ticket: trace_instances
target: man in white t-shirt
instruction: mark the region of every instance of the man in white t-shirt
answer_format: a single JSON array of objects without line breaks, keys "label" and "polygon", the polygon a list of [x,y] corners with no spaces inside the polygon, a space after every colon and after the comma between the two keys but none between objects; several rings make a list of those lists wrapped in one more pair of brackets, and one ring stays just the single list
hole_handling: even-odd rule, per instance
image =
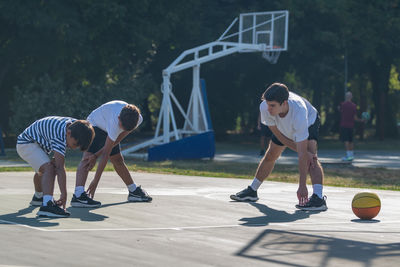
[{"label": "man in white t-shirt", "polygon": [[[270,146],[264,157],[260,162],[253,181],[250,186],[234,195],[230,195],[231,199],[238,201],[258,201],[257,191],[264,180],[268,177],[272,170],[276,161],[287,146],[298,153],[298,162],[300,178],[297,193],[299,204],[295,207],[302,210],[314,210],[323,211],[327,209],[326,201],[326,197],[322,195],[324,173],[322,167],[317,158],[317,144],[320,122],[317,110],[305,99],[289,91],[286,85],[279,83],[274,83],[266,89],[262,97],[263,102],[260,104],[261,122],[269,127],[273,134]],[[308,192],[306,184],[306,179],[309,172],[313,186],[313,195],[308,199]]]},{"label": "man in white t-shirt", "polygon": [[[101,203],[97,201],[93,200],[94,195],[104,169],[109,159],[114,168],[128,188],[128,201],[135,202],[149,202],[153,199],[139,186],[136,186],[124,161],[124,159],[120,151],[120,143],[124,138],[138,127],[142,123],[143,119],[138,108],[134,105],[121,101],[116,100],[105,103],[96,109],[89,115],[87,119],[92,125],[95,131],[95,137],[89,149],[84,153],[81,161],[78,167],[77,172],[75,193],[71,201],[72,207],[100,207]],[[97,158],[101,158],[98,165],[94,178],[88,188],[86,193],[84,189],[89,171],[92,169],[96,162]]]}]

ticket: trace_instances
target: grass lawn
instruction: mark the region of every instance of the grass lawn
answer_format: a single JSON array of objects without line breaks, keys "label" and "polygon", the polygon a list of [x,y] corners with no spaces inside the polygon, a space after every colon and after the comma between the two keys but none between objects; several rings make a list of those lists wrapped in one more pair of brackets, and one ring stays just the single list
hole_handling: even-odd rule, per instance
[{"label": "grass lawn", "polygon": [[[140,160],[126,159],[129,171],[171,174],[196,176],[215,177],[237,178],[244,179],[252,179],[257,167],[256,163],[221,162],[210,160],[175,161],[153,162],[149,162]],[[324,184],[333,186],[367,188],[394,190],[400,190],[400,178],[399,171],[395,170],[368,168],[358,168],[350,166],[338,166],[326,165],[324,169],[325,171],[325,180]],[[293,183],[298,183],[298,175],[297,166],[281,165],[276,165],[274,170],[268,180],[275,181]],[[69,151],[66,160],[66,165],[67,171],[75,171],[81,157],[81,152]],[[18,156],[14,150],[7,150],[7,157],[0,158],[6,160],[23,162]],[[32,171],[31,167],[0,167],[0,172],[11,171]],[[112,165],[108,164],[105,171],[113,171]]]}]

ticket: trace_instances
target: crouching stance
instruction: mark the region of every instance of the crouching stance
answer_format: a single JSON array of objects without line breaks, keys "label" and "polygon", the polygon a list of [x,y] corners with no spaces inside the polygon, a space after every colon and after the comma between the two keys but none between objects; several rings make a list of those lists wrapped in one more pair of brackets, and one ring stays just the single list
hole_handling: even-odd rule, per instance
[{"label": "crouching stance", "polygon": [[[314,210],[323,211],[327,209],[326,198],[323,194],[323,179],[324,175],[322,167],[317,158],[317,143],[319,131],[320,121],[317,110],[305,99],[288,90],[285,84],[278,83],[274,83],[266,89],[262,97],[262,103],[260,104],[261,122],[269,127],[273,134],[270,146],[265,155],[259,164],[254,180],[250,186],[234,195],[230,195],[231,199],[238,201],[258,201],[257,190],[265,179],[270,175],[277,160],[287,146],[298,153],[299,185],[297,192],[299,203],[296,208],[303,210]],[[308,192],[306,184],[306,179],[309,172],[313,186],[313,195],[308,199]]]},{"label": "crouching stance", "polygon": [[[30,204],[34,206],[41,206],[37,214],[38,216],[59,217],[67,217],[71,214],[65,210],[67,196],[65,162],[65,156],[66,148],[75,149],[79,147],[83,151],[87,149],[93,140],[94,134],[93,128],[88,121],[75,119],[66,117],[46,117],[36,121],[22,132],[17,139],[17,152],[21,158],[25,160],[35,171],[34,180],[35,193]],[[57,177],[61,195],[59,201],[54,201],[53,197],[55,177]],[[52,151],[55,157],[51,160],[49,155]]]},{"label": "crouching stance", "polygon": [[[135,184],[124,161],[124,159],[121,153],[120,143],[124,138],[138,127],[142,123],[143,119],[138,108],[123,101],[112,101],[102,105],[93,111],[87,118],[89,122],[93,125],[96,135],[88,151],[84,153],[76,174],[76,184],[75,193],[71,201],[72,207],[101,207],[101,202],[93,200],[94,195],[104,169],[109,159],[115,170],[128,188],[128,201],[136,202],[149,202],[153,199],[140,187]],[[98,157],[100,160],[94,178],[90,184],[86,193],[84,189],[88,174],[95,164]]]}]

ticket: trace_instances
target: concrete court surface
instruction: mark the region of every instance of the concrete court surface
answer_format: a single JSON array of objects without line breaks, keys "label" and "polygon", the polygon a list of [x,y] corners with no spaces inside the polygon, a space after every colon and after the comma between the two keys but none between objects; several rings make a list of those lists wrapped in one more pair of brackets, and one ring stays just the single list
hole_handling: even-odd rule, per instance
[{"label": "concrete court surface", "polygon": [[[153,196],[153,203],[126,203],[127,190],[114,172],[104,173],[95,197],[104,205],[97,209],[68,208],[72,216],[60,219],[36,218],[37,209],[28,206],[33,193],[32,172],[2,172],[0,178],[0,266],[353,266],[396,266],[400,260],[400,192],[371,190],[381,196],[382,208],[380,214],[373,221],[361,221],[354,216],[351,209],[351,201],[355,193],[366,190],[345,188],[325,187],[324,192],[327,196],[328,212],[304,212],[295,210],[297,184],[265,182],[259,191],[260,200],[256,203],[243,203],[230,201],[229,196],[247,186],[251,180],[168,175],[141,173],[132,173],[135,180]],[[74,186],[75,173],[67,173],[69,200]],[[94,176],[91,172],[89,182]]]}]

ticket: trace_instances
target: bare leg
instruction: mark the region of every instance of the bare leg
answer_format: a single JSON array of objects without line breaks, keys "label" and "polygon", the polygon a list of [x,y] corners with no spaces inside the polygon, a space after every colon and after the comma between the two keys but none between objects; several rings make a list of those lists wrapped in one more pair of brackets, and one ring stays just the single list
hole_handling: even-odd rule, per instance
[{"label": "bare leg", "polygon": [[110,161],[111,161],[117,173],[121,178],[126,185],[129,185],[133,183],[133,180],[127,167],[124,161],[124,159],[121,153],[119,153],[110,157]]},{"label": "bare leg", "polygon": [[273,169],[276,161],[284,150],[285,150],[286,146],[280,146],[270,141],[270,145],[265,155],[259,164],[256,173],[255,177],[260,181],[262,182],[269,176]]},{"label": "bare leg", "polygon": [[[322,166],[319,161],[314,159],[314,163],[315,167],[310,167],[309,171],[311,179],[313,185],[316,184],[323,184],[324,174]],[[314,140],[309,140],[308,145],[308,149],[311,153],[316,154],[317,154],[317,142]]]},{"label": "bare leg", "polygon": [[41,183],[42,177],[42,173],[38,172],[36,172],[33,179],[35,191],[38,192],[42,192],[42,187]]},{"label": "bare leg", "polygon": [[42,174],[43,173],[41,181],[42,183],[43,195],[53,195],[54,190],[55,176],[56,176],[55,167],[53,163],[51,162],[49,162],[42,165],[39,170]]},{"label": "bare leg", "polygon": [[76,186],[85,186],[86,181],[88,176],[89,170],[87,170],[86,166],[86,162],[83,161],[83,157],[84,158],[88,156],[93,154],[89,152],[84,152],[83,155],[82,159],[78,167],[76,175]]}]

